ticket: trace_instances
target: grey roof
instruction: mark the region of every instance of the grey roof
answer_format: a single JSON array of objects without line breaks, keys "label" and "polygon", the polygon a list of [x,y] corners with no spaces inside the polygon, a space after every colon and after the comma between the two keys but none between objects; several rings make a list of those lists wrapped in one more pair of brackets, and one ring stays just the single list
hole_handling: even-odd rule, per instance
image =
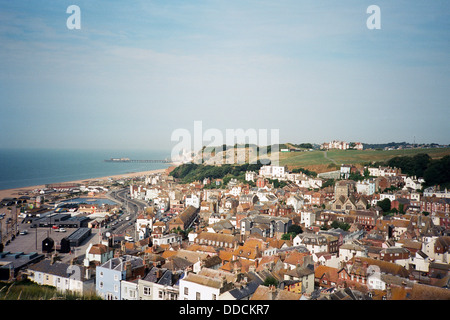
[{"label": "grey roof", "polygon": [[143,280],[163,285],[168,286],[172,286],[178,279],[178,275],[174,274],[172,271],[165,268],[161,268],[153,267],[147,274],[143,279]]},{"label": "grey roof", "polygon": [[119,271],[123,271],[124,269],[125,263],[129,262],[131,266],[132,269],[142,266],[144,262],[142,258],[129,255],[124,255],[124,256],[113,258],[109,260],[100,266],[102,267],[113,270]]},{"label": "grey roof", "polygon": [[44,254],[39,254],[36,252],[27,253],[19,252],[14,253],[8,252],[0,252],[0,268],[7,268],[18,269],[30,264],[35,263],[40,260],[44,258]]},{"label": "grey roof", "polygon": [[[62,277],[69,277],[73,272],[70,271],[71,264],[55,261],[53,264],[51,259],[45,259],[29,267],[28,270],[49,274]],[[85,276],[84,267],[76,265],[76,267],[81,269],[80,275],[82,276],[81,280],[85,280]]]},{"label": "grey roof", "polygon": [[260,278],[256,278],[255,279],[242,286],[238,288],[233,289],[227,292],[231,295],[237,300],[240,300],[248,297],[253,294],[256,290],[263,282]]}]

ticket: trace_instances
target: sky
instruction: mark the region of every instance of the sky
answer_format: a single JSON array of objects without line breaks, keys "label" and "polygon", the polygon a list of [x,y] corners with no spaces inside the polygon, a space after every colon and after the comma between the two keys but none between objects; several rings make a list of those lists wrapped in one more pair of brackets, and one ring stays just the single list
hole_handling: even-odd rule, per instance
[{"label": "sky", "polygon": [[[345,0],[337,2],[330,0],[225,1],[75,0],[46,1],[0,0],[0,148],[20,147],[147,149],[168,150],[173,147],[172,134],[179,128],[194,134],[194,121],[201,121],[203,130],[212,129],[225,133],[226,129],[278,130],[280,143],[319,143],[334,140],[369,143],[405,142],[449,144],[450,70],[450,2],[446,0],[423,1]],[[373,14],[366,11],[371,4],[380,7],[380,29],[369,29],[366,22]],[[67,21],[72,22],[73,11],[66,12],[71,4],[80,7],[80,29],[68,29]]]}]

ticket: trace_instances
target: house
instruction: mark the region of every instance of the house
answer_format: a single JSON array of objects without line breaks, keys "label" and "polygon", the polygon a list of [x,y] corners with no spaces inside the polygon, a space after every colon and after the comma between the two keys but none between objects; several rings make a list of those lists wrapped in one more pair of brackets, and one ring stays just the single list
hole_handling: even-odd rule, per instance
[{"label": "house", "polygon": [[355,257],[367,257],[368,253],[366,248],[360,245],[353,243],[346,243],[339,247],[339,257],[341,261],[345,262],[349,261]]},{"label": "house", "polygon": [[280,239],[282,235],[288,232],[288,228],[292,225],[292,220],[287,217],[274,217],[267,214],[257,214],[253,215],[249,215],[245,217],[240,220],[240,231],[241,235],[248,236],[254,234],[258,234],[263,237],[268,237]]},{"label": "house", "polygon": [[315,277],[314,268],[311,264],[307,266],[299,266],[291,270],[286,271],[284,274],[284,280],[297,280],[301,282],[302,288],[302,293],[311,294],[314,290],[314,285]]},{"label": "house", "polygon": [[316,221],[316,213],[311,211],[303,211],[303,209],[300,213],[300,223],[306,227],[307,228],[308,228],[314,225]]},{"label": "house", "polygon": [[153,228],[153,215],[151,214],[140,214],[136,219],[135,225],[137,234],[138,235],[138,239],[141,240],[150,236],[151,231]]},{"label": "house", "polygon": [[380,259],[384,261],[392,262],[406,267],[408,262],[410,258],[410,252],[406,248],[396,247],[388,247],[390,248],[385,248],[381,250],[380,255]]},{"label": "house", "polygon": [[56,262],[54,256],[50,259],[46,259],[39,261],[39,262],[28,267],[28,277],[31,281],[41,285],[48,285],[54,287],[59,291],[64,292],[75,292],[81,294],[81,295],[95,292],[95,280],[91,274],[92,270],[75,264],[70,264],[57,261]]},{"label": "house", "polygon": [[359,194],[364,195],[368,195],[366,196],[373,195],[376,191],[376,184],[374,180],[369,180],[365,179],[367,180],[361,181],[356,183],[356,190]]},{"label": "house", "polygon": [[181,245],[182,240],[182,236],[178,234],[174,233],[169,233],[171,234],[166,234],[153,238],[153,245],[160,246],[168,245],[175,246],[173,245],[177,246]]},{"label": "house", "polygon": [[199,196],[195,194],[190,194],[186,196],[185,201],[185,207],[187,208],[190,206],[192,206],[198,209],[200,207],[200,203],[201,201]]},{"label": "house", "polygon": [[345,267],[338,271],[339,276],[339,280],[343,282],[361,284],[367,287],[368,276],[375,272],[382,274],[388,274],[405,278],[409,278],[409,273],[406,268],[397,264],[376,259],[367,258],[363,257],[355,257],[348,261]]},{"label": "house", "polygon": [[273,179],[278,178],[285,178],[286,170],[287,169],[283,166],[265,165],[260,168],[259,172],[259,176]]},{"label": "house", "polygon": [[166,268],[152,267],[146,275],[142,278],[138,280],[138,284],[139,300],[178,300],[179,291],[178,280],[184,276],[184,272],[174,272]]},{"label": "house", "polygon": [[233,249],[237,246],[239,242],[239,238],[233,235],[229,234],[222,234],[207,232],[200,232],[194,240],[194,244],[206,245],[211,246],[217,248],[229,249]]},{"label": "house", "polygon": [[298,234],[293,240],[293,245],[296,246],[305,246],[308,250],[308,251],[312,253],[324,252],[328,252],[328,244],[326,236],[310,233],[301,233],[303,234]]},{"label": "house", "polygon": [[250,300],[256,290],[263,282],[260,278],[256,277],[252,280],[247,282],[245,280],[235,283],[235,288],[224,292],[219,296],[219,300]]},{"label": "house", "polygon": [[259,285],[250,300],[253,301],[257,301],[262,300],[266,301],[271,300],[294,300],[296,301],[302,299],[302,294],[297,293],[277,288],[273,286],[268,287],[263,285]]},{"label": "house", "polygon": [[121,280],[131,281],[145,275],[145,271],[148,266],[142,258],[129,255],[125,255],[111,259],[101,265],[96,267],[96,273],[95,286],[97,294],[105,300],[121,300]]},{"label": "house", "polygon": [[354,222],[360,225],[367,231],[369,231],[375,228],[378,218],[378,213],[372,210],[356,210],[354,211],[350,211],[350,214],[354,216],[355,217],[355,221]]},{"label": "house", "polygon": [[91,243],[86,250],[86,253],[84,263],[84,264],[87,268],[91,262],[92,262],[96,264],[102,264],[111,259],[114,257],[114,249],[107,246],[108,245],[102,244],[93,244]]},{"label": "house", "polygon": [[246,171],[245,176],[245,180],[248,181],[254,181],[256,179],[257,175],[257,173],[253,171]]},{"label": "house", "polygon": [[138,295],[138,279],[134,279],[130,281],[122,280],[121,283],[121,300],[138,300],[139,296]]},{"label": "house", "polygon": [[177,229],[180,228],[181,230],[185,230],[192,226],[193,222],[198,218],[198,208],[194,206],[188,206],[184,211],[169,221],[168,226],[169,224],[169,230]]},{"label": "house", "polygon": [[338,269],[333,267],[323,266],[325,265],[320,265],[316,267],[314,271],[315,275],[315,285],[321,288],[327,288],[336,287],[338,284],[339,279],[338,274]]},{"label": "house", "polygon": [[295,212],[298,212],[303,208],[304,204],[304,200],[300,195],[296,194],[291,194],[293,195],[290,195],[286,202],[286,205],[292,206]]},{"label": "house", "polygon": [[223,272],[213,275],[206,272],[200,272],[199,274],[189,273],[179,281],[179,300],[217,300],[221,294],[233,288],[233,284],[236,280],[235,276],[230,273]]}]

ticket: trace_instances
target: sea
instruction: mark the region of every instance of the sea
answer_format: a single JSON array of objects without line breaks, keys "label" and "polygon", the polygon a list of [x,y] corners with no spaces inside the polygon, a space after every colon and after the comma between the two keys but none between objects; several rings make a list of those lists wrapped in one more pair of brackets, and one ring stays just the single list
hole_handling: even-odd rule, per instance
[{"label": "sea", "polygon": [[116,175],[167,168],[171,165],[167,163],[141,163],[105,162],[104,160],[112,158],[128,158],[134,160],[161,160],[170,159],[170,151],[156,150],[93,150],[71,149],[0,149],[0,190],[33,186],[38,185],[54,183],[59,183],[77,180],[96,178],[112,175]]}]

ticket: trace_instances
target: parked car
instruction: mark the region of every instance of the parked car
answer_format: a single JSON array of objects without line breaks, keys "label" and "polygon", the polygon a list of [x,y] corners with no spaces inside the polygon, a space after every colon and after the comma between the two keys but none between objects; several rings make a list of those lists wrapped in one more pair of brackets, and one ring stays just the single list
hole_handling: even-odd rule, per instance
[{"label": "parked car", "polygon": [[60,228],[56,231],[61,232],[65,232],[67,231],[63,228]]},{"label": "parked car", "polygon": [[20,232],[20,235],[24,235],[28,234],[28,231],[26,230],[24,230]]}]

